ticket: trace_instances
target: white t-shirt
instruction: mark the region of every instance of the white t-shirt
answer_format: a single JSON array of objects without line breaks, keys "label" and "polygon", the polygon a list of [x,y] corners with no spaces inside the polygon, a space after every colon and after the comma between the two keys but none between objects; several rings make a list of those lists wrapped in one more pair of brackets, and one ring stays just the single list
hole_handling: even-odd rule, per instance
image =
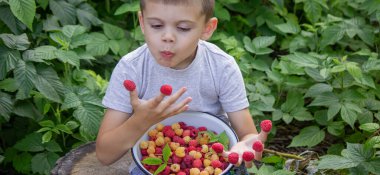
[{"label": "white t-shirt", "polygon": [[187,90],[178,101],[190,96],[192,100],[189,104],[189,111],[195,111],[208,113],[227,121],[226,112],[233,112],[241,110],[249,106],[242,75],[238,66],[234,58],[223,51],[214,44],[200,40],[198,46],[196,56],[192,63],[185,69],[177,70],[162,66],[157,63],[150,52],[146,44],[143,45],[123,57],[117,64],[112,73],[108,88],[102,102],[105,107],[132,114],[133,110],[130,101],[129,93],[123,85],[124,80],[129,79],[135,82],[138,95],[140,99],[150,99],[156,96],[160,93],[160,87],[164,84],[168,84],[172,86],[174,93],[182,87],[187,87]]}]

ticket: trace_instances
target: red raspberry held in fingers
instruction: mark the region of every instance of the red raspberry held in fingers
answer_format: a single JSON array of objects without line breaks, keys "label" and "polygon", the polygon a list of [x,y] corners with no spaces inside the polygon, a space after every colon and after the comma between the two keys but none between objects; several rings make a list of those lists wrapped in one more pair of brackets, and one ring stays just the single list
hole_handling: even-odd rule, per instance
[{"label": "red raspberry held in fingers", "polygon": [[212,144],[212,149],[217,153],[222,153],[224,149],[224,148],[223,144],[217,142],[217,143]]},{"label": "red raspberry held in fingers", "polygon": [[263,143],[259,140],[258,140],[254,142],[252,146],[253,150],[257,151],[258,152],[262,152],[264,148],[264,147]]},{"label": "red raspberry held in fingers", "polygon": [[131,80],[125,80],[123,84],[125,88],[129,91],[131,91],[135,90],[136,86],[134,82]]},{"label": "red raspberry held in fingers", "polygon": [[247,151],[244,152],[242,158],[243,156],[243,160],[248,161],[252,161],[254,159],[254,155],[253,152]]},{"label": "red raspberry held in fingers", "polygon": [[233,152],[229,154],[228,157],[228,162],[230,162],[232,164],[236,164],[238,162],[239,158],[239,154],[235,152]]},{"label": "red raspberry held in fingers", "polygon": [[264,132],[269,132],[270,131],[272,127],[272,123],[271,120],[263,120],[260,124],[261,130],[266,131]]},{"label": "red raspberry held in fingers", "polygon": [[160,90],[162,94],[167,95],[167,96],[171,95],[172,91],[172,87],[170,85],[164,84],[166,85],[161,86]]}]

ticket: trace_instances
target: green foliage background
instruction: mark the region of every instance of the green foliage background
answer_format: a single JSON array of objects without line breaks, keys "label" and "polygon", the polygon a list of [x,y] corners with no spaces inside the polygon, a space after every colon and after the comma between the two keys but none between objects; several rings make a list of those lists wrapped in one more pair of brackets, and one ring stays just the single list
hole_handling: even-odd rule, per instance
[{"label": "green foliage background", "polygon": [[[380,0],[221,0],[216,2],[215,14],[219,19],[218,30],[210,41],[218,45],[236,58],[243,72],[250,103],[250,110],[257,124],[261,119],[272,119],[277,126],[295,125],[301,131],[294,136],[291,144],[282,147],[302,147],[311,148],[328,143],[329,148],[313,168],[319,173],[364,174],[380,174],[380,158],[379,154],[380,140],[379,132],[380,108],[380,62],[379,58],[380,34]],[[143,38],[137,22],[138,1],[134,0],[0,0],[0,174],[16,173],[21,174],[49,174],[57,159],[69,151],[84,143],[94,141],[104,110],[101,103],[111,71],[120,57],[142,44]],[[274,155],[264,161],[267,165],[258,170],[250,170],[258,174],[296,174],[296,170],[291,172],[282,170],[284,159]],[[271,134],[273,138],[276,133],[276,127]],[[327,136],[330,141],[326,143]]]}]

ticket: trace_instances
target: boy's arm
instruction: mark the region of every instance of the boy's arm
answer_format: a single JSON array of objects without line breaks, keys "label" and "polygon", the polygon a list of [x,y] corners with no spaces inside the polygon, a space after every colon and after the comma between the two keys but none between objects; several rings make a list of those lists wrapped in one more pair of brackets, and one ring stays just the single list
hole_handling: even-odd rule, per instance
[{"label": "boy's arm", "polygon": [[246,108],[244,109],[239,111],[227,113],[228,116],[232,126],[234,129],[240,140],[244,140],[244,137],[250,134],[257,134],[257,130],[253,120],[250,113],[249,112],[248,108]]},{"label": "boy's arm", "polygon": [[164,99],[165,95],[161,93],[159,95],[148,100],[140,100],[136,90],[130,91],[130,99],[132,107],[134,111],[132,115],[112,109],[107,109],[99,131],[96,143],[96,153],[97,157],[102,164],[109,165],[121,158],[138,140],[151,126],[167,118],[182,112],[188,109],[188,104],[192,99],[189,97],[177,103],[176,102],[185,92],[187,88],[181,88],[180,90]]}]

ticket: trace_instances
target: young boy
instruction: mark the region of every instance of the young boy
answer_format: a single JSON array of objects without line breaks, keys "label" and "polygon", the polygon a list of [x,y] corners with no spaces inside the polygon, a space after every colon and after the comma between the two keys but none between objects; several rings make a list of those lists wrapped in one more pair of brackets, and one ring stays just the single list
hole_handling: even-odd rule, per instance
[{"label": "young boy", "polygon": [[[141,0],[140,5],[139,20],[141,29],[145,37],[146,43],[122,58],[113,71],[103,103],[107,109],[98,134],[96,146],[96,154],[100,162],[106,165],[111,164],[123,156],[150,127],[167,118],[187,110],[205,112],[221,118],[231,124],[241,141],[228,152],[237,152],[240,156],[237,166],[243,162],[241,156],[244,151],[252,151],[252,143],[257,140],[265,141],[268,133],[262,132],[258,134],[254,123],[248,109],[249,106],[241,73],[237,64],[233,58],[214,45],[205,41],[210,38],[217,27],[217,19],[213,16],[214,0]],[[160,88],[164,83],[172,86],[175,93],[169,96],[160,93]],[[134,81],[137,89],[129,92],[123,87],[123,82],[128,79]],[[255,159],[260,160],[263,152],[255,152]],[[143,174],[137,167],[132,170],[132,174]],[[245,162],[246,167],[251,167],[253,162]]]}]

